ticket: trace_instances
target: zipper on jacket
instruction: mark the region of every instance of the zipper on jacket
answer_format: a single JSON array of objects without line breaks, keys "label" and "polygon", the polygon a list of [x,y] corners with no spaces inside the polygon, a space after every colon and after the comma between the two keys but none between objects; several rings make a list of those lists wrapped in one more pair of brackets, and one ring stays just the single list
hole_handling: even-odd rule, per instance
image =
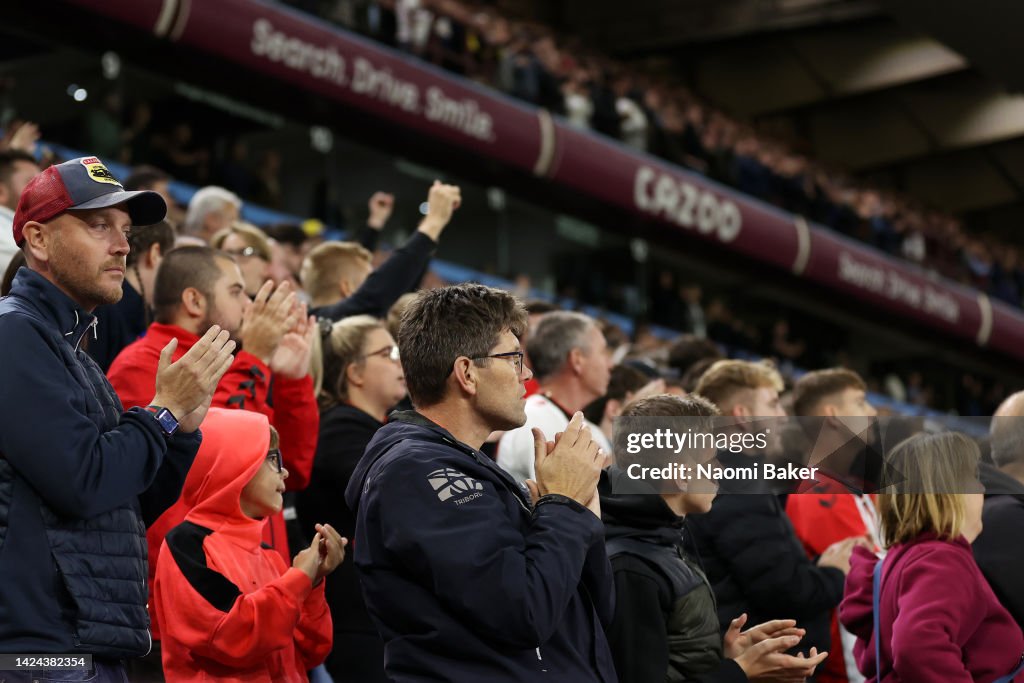
[{"label": "zipper on jacket", "polygon": [[[83,340],[91,329],[94,339],[98,338],[97,332],[96,330],[98,322],[98,318],[94,317],[93,318],[92,322],[85,328],[75,344],[75,349],[77,352],[80,348],[82,340]],[[78,315],[76,311],[76,327],[77,325]]]},{"label": "zipper on jacket", "polygon": [[71,591],[65,576],[58,563],[54,557],[53,561],[54,567],[66,594],[74,607],[75,615],[73,616],[69,615],[71,623],[69,625],[73,644],[76,648],[80,647],[81,643],[79,634],[77,630],[77,611],[78,605]]},{"label": "zipper on jacket", "polygon": [[546,673],[548,669],[544,668],[543,660],[540,647],[539,646],[536,648],[536,652],[538,660],[541,664],[541,672]]}]

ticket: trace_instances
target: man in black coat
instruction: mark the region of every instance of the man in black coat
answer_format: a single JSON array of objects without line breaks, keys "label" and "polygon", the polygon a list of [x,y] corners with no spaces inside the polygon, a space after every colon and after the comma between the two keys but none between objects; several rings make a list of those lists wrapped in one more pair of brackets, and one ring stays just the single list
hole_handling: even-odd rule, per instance
[{"label": "man in black coat", "polygon": [[[752,624],[782,618],[796,619],[807,633],[799,649],[815,647],[822,652],[830,648],[830,613],[841,601],[853,543],[847,542],[830,547],[814,563],[808,558],[777,496],[770,493],[720,493],[708,514],[688,516],[693,550],[702,560],[706,574],[716,594],[720,627],[724,631],[736,616],[746,612]],[[739,418],[783,418],[787,415],[778,400],[783,383],[777,371],[767,364],[727,359],[713,364],[699,381],[695,393],[714,402],[723,415]],[[718,459],[725,468],[754,465],[747,455],[721,451]]]},{"label": "man in black coat", "polygon": [[975,559],[1000,601],[1024,629],[1024,583],[1019,579],[1024,566],[1024,550],[1020,542],[1020,534],[1024,526],[1024,392],[1019,392],[1007,398],[995,413],[990,426],[992,460],[995,467],[983,464],[981,470],[981,480],[986,489],[983,513],[983,531],[973,543]]}]

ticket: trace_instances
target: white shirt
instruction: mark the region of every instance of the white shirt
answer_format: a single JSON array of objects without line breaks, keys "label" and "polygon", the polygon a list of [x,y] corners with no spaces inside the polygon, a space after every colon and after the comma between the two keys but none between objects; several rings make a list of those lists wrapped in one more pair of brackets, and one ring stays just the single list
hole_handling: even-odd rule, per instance
[{"label": "white shirt", "polygon": [[593,105],[589,97],[578,93],[573,93],[565,95],[564,99],[568,121],[574,127],[582,130],[586,130],[590,128],[590,119],[593,113]]},{"label": "white shirt", "polygon": [[[527,419],[523,426],[505,433],[499,441],[497,452],[497,464],[508,472],[519,482],[535,478],[535,448],[531,428],[538,427],[548,441],[553,441],[556,433],[562,432],[567,428],[569,421],[564,412],[549,399],[541,394],[535,394],[527,398],[525,410]],[[597,425],[584,421],[590,428],[594,439],[607,454],[611,452],[611,444]]]},{"label": "white shirt", "polygon": [[5,272],[10,262],[19,250],[18,246],[15,244],[13,236],[13,224],[14,212],[10,209],[4,206],[0,206],[0,278]]},{"label": "white shirt", "polygon": [[638,103],[627,97],[619,97],[616,102],[616,109],[621,121],[622,140],[628,145],[637,149],[645,151],[647,147],[647,133],[648,123],[646,115]]}]

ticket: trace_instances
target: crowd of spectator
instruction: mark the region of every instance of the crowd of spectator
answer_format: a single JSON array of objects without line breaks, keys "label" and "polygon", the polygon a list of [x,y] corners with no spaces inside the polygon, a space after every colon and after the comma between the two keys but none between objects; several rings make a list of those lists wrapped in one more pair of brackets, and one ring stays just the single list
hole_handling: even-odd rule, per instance
[{"label": "crowd of spectator", "polygon": [[[868,365],[849,353],[842,334],[821,334],[822,325],[805,323],[795,312],[779,309],[773,318],[752,318],[754,311],[765,312],[757,303],[729,298],[718,292],[708,297],[701,285],[669,268],[656,269],[642,304],[635,293],[615,295],[618,287],[605,281],[598,296],[586,287],[567,286],[560,294],[583,303],[594,304],[634,319],[633,348],[664,358],[669,344],[663,335],[652,334],[647,323],[712,340],[731,354],[756,355],[774,359],[787,376],[797,376],[803,369],[838,363],[853,364],[863,374],[871,390],[908,404],[967,416],[990,414],[1010,390],[1000,378],[987,379],[966,371],[959,375],[925,373],[905,363]],[[168,186],[173,176],[155,165],[138,166],[126,182],[127,189],[152,189],[163,196],[168,206],[168,219],[185,234],[209,243],[237,257],[245,277],[247,293],[253,297],[267,276],[299,286],[302,251],[315,243],[300,225],[254,226],[236,223],[243,200],[255,202],[264,196],[250,184],[234,182],[255,173],[256,167],[239,163],[233,173],[213,173],[225,186],[208,186],[199,192],[187,210],[172,199]],[[57,161],[49,149],[37,143],[41,132],[33,123],[14,121],[3,143],[7,155],[0,171],[0,217],[13,218],[16,194],[38,168]],[[127,276],[139,292],[150,289],[157,260],[133,250]],[[153,154],[153,145],[133,146],[120,137],[111,147],[118,159],[148,162],[167,158]],[[370,202],[368,224],[379,226],[388,220],[395,198],[380,192]],[[365,229],[359,241],[372,250],[363,258],[380,260],[384,252],[375,255],[379,232]],[[316,280],[308,290],[313,307],[334,299],[334,293],[324,294]],[[0,235],[0,250],[10,259],[18,251]],[[520,292],[530,291],[530,279],[524,275],[517,277]],[[129,295],[120,305],[141,307],[141,298]],[[205,150],[201,155],[214,162],[202,168],[226,168]],[[335,246],[316,251],[315,260],[324,260]],[[114,358],[108,354],[96,357],[103,367]],[[94,344],[98,348],[110,343],[110,334]],[[117,98],[106,98],[101,107],[113,107]],[[204,173],[186,175],[193,180],[210,176]],[[150,131],[158,142],[164,134]],[[272,184],[280,187],[280,179],[275,176]],[[603,277],[593,271],[587,277]]]},{"label": "crowd of spectator", "polygon": [[[908,199],[861,186],[796,154],[712,110],[692,93],[594,53],[534,22],[505,19],[493,6],[455,2],[344,0],[296,4],[471,78],[487,82],[521,98],[564,114],[576,125],[624,139],[628,143],[735,185],[739,189],[820,221],[1016,305],[1024,279],[1015,247],[967,237],[954,218],[914,206]],[[188,121],[174,119],[155,122],[148,102],[128,103],[114,90],[89,107],[75,138],[76,145],[131,164],[153,164],[138,177],[165,194],[171,177],[197,184],[213,183],[246,200],[271,208],[282,206],[281,153],[271,149],[252,157],[242,137],[224,140],[197,139]],[[730,350],[776,358],[784,368],[813,367],[834,362],[853,362],[840,338],[808,338],[789,312],[780,310],[775,320],[750,320],[747,302],[714,295],[702,301],[701,287],[664,268],[658,271],[645,293],[606,281],[607,276],[592,268],[587,277],[602,280],[597,287],[566,286],[567,296],[630,316],[639,323],[638,345],[665,346],[657,338],[643,333],[647,322],[713,339]],[[1008,392],[1003,382],[964,372],[960,377],[932,377],[900,365],[859,368],[873,389],[901,401],[965,415],[988,414]],[[14,120],[6,128],[0,147],[34,151],[40,134],[34,123]],[[249,240],[242,249],[258,250],[263,258],[248,258],[243,267],[255,282],[261,275],[268,252],[257,237],[225,236],[230,243]],[[268,265],[280,276],[288,259],[296,273],[294,248],[279,240]],[[169,201],[171,219],[185,221],[181,208]],[[324,205],[332,219],[343,212]]]},{"label": "crowd of spectator", "polygon": [[[31,123],[12,125],[0,146],[0,236],[13,247],[1,253],[0,343],[11,358],[0,365],[0,385],[8,392],[0,427],[0,654],[37,653],[36,670],[4,671],[3,680],[184,681],[533,681],[784,681],[945,680],[1007,683],[1022,670],[1024,612],[1019,531],[1024,515],[1024,391],[1007,397],[965,375],[960,392],[967,412],[994,411],[984,455],[976,440],[917,419],[895,422],[883,434],[862,375],[823,355],[782,317],[759,329],[718,299],[705,306],[700,286],[660,277],[652,310],[688,333],[666,342],[641,326],[631,338],[613,323],[483,285],[438,283],[428,267],[464,199],[460,187],[436,181],[426,189],[422,221],[401,246],[383,254],[379,236],[391,217],[395,198],[382,190],[368,198],[365,223],[347,242],[325,241],[290,223],[260,229],[241,220],[243,203],[281,192],[270,160],[263,187],[205,185],[179,208],[168,193],[169,171],[203,183],[214,159],[191,145],[186,125],[162,142],[119,124],[117,103],[108,99],[86,127],[120,159],[163,164],[137,167],[122,184],[97,156],[42,161],[33,153],[40,133]],[[435,19],[414,14],[399,42],[453,65]],[[653,422],[726,439],[691,448],[636,447]],[[899,381],[905,401],[926,401],[930,388],[919,372]],[[722,474],[777,468],[802,472],[787,480]],[[381,9],[377,3],[336,2],[334,12]],[[70,676],[53,661],[92,657]],[[755,349],[777,361],[726,357]],[[785,371],[804,363],[826,367],[798,376]],[[703,481],[685,474],[685,467],[717,471]],[[427,9],[397,0],[392,11]],[[164,155],[130,149],[153,143]]]},{"label": "crowd of spectator", "polygon": [[[0,339],[21,358],[0,366],[0,384],[19,390],[0,418],[0,571],[0,652],[92,657],[81,674],[101,683],[180,681],[526,681],[547,674],[561,680],[637,683],[653,680],[855,682],[890,675],[901,680],[1009,681],[1020,672],[1024,644],[1019,545],[1006,542],[1021,524],[1024,392],[1006,399],[992,420],[988,460],[972,438],[912,419],[879,428],[861,376],[836,366],[786,382],[772,362],[729,359],[704,335],[675,339],[665,353],[589,316],[473,283],[423,287],[430,258],[462,202],[460,187],[433,182],[418,231],[376,266],[372,252],[392,210],[389,194],[374,193],[359,242],[314,242],[281,225],[271,231],[295,251],[238,219],[242,201],[224,188],[205,187],[193,195],[180,226],[167,222],[164,196],[152,189],[126,191],[98,157],[81,157],[29,172],[12,219],[11,236],[20,254],[0,300]],[[654,425],[715,437],[699,445],[636,446],[655,434]],[[801,344],[777,324],[772,343],[779,355],[802,353]],[[13,681],[54,678],[51,671],[4,672]],[[783,469],[801,473],[785,477],[725,474]],[[696,294],[688,299],[691,321],[702,324]],[[160,181],[146,168],[129,186]]]},{"label": "crowd of spectator", "polygon": [[563,116],[572,125],[616,138],[627,145],[691,169],[925,268],[986,293],[1018,308],[1024,295],[1024,266],[1019,249],[995,237],[969,231],[960,219],[904,194],[875,187],[799,151],[806,146],[798,140],[780,140],[721,111],[678,81],[591,50],[579,39],[560,34],[539,22],[505,16],[492,3],[457,0],[290,0],[293,4],[455,72]]}]

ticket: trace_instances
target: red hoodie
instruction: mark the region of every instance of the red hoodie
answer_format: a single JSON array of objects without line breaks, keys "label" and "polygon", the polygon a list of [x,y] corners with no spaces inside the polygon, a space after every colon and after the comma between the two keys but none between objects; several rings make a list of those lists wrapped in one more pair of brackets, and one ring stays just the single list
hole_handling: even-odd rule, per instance
[{"label": "red hoodie", "polygon": [[[1024,637],[1013,619],[998,601],[976,564],[967,540],[961,537],[953,541],[941,541],[933,534],[923,534],[913,542],[892,546],[885,561],[880,600],[882,683],[919,682],[966,683],[980,682],[987,683],[1014,671],[1024,650]],[[846,596],[840,606],[840,620],[858,639],[855,649],[858,667],[870,683],[877,681],[873,629],[873,571],[878,558],[859,546],[854,551],[845,590]],[[1014,680],[1024,681],[1023,673]]]},{"label": "red hoodie", "polygon": [[269,422],[264,415],[247,411],[211,409],[203,424],[203,443],[185,482],[182,499],[190,508],[184,522],[170,531],[160,549],[153,594],[162,636],[162,656],[166,681],[197,681],[290,683],[307,681],[306,671],[320,664],[331,651],[333,627],[322,584],[314,588],[307,574],[286,564],[277,552],[261,547],[263,521],[246,517],[239,506],[242,490],[264,463],[269,444]]},{"label": "red hoodie", "polygon": [[[279,432],[284,463],[289,471],[288,490],[302,490],[308,483],[316,450],[319,427],[319,413],[314,396],[312,379],[308,376],[297,381],[274,377],[273,397],[276,404],[288,408],[276,411],[268,404],[271,370],[256,357],[242,350],[237,353],[232,364],[220,381],[212,403],[215,407],[244,409],[264,413]],[[178,326],[153,323],[148,329],[146,336],[132,343],[119,354],[108,371],[108,378],[125,408],[148,405],[155,393],[155,379],[161,350],[175,337],[179,341],[171,360],[176,361],[198,341],[199,337]],[[147,533],[150,587],[155,575],[158,551],[166,533],[184,519],[186,508],[179,500],[149,527]],[[280,514],[271,517],[264,530],[264,542],[278,551],[286,562],[290,562],[284,517]],[[161,638],[150,600],[154,641]]]}]

